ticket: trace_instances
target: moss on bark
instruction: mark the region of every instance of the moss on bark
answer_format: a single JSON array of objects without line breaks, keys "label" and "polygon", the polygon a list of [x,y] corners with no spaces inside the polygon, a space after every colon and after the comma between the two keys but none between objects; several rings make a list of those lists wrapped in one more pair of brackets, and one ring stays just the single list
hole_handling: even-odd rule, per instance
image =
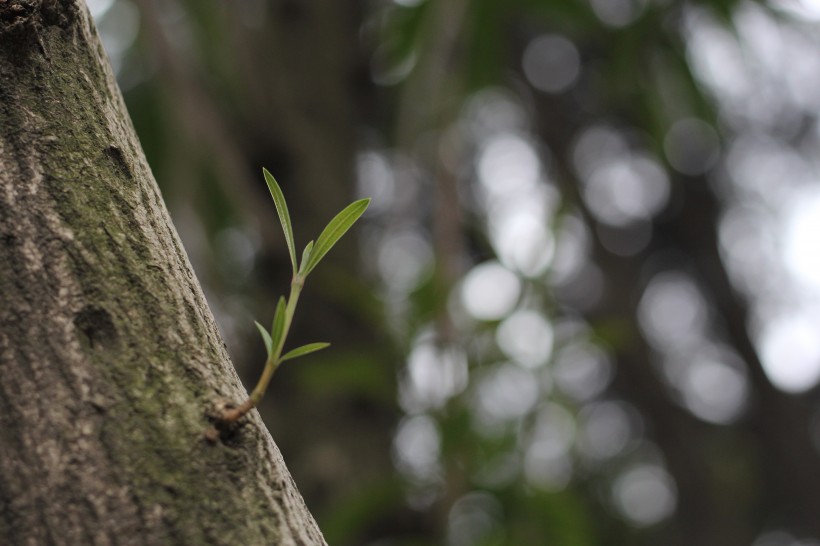
[{"label": "moss on bark", "polygon": [[140,148],[85,5],[75,0],[0,3],[0,326],[0,515],[0,534],[11,544],[324,544],[267,431],[255,414],[231,436],[213,444],[204,440],[208,410],[218,398],[241,399],[244,394]]}]

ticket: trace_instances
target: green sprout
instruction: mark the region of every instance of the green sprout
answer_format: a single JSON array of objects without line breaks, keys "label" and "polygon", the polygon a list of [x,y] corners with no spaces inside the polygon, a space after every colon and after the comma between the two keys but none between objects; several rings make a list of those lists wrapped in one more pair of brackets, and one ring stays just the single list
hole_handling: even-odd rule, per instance
[{"label": "green sprout", "polygon": [[305,280],[327,253],[364,213],[370,202],[369,198],[355,201],[346,207],[329,222],[316,241],[310,241],[303,250],[301,262],[297,262],[293,230],[286,202],[281,189],[273,176],[267,169],[263,169],[263,173],[274,202],[285,236],[293,272],[288,299],[280,297],[277,304],[271,329],[269,331],[262,325],[256,322],[267,350],[267,358],[261,377],[247,400],[239,406],[225,410],[220,419],[223,423],[230,423],[239,419],[260,402],[274,373],[282,362],[306,355],[328,347],[329,343],[311,343],[291,350],[283,354],[285,344],[293,319],[300,294],[304,286]]}]

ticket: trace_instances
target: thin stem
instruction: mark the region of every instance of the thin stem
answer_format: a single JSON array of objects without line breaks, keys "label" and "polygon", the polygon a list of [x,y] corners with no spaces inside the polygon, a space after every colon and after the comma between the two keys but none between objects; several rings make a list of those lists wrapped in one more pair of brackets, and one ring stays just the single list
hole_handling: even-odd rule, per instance
[{"label": "thin stem", "polygon": [[266,361],[264,369],[257,384],[246,401],[239,406],[225,411],[219,419],[224,423],[231,423],[242,417],[260,402],[266,391],[272,377],[281,362],[281,357],[301,291],[304,285],[304,277],[298,274],[293,277],[285,311],[283,330],[276,347],[273,348],[269,357]]},{"label": "thin stem", "polygon": [[285,313],[285,320],[282,334],[277,345],[273,350],[265,365],[263,372],[256,386],[249,397],[253,405],[258,404],[262,398],[275,371],[281,362],[281,356],[289,330],[303,284],[303,280],[296,275],[292,282]]}]

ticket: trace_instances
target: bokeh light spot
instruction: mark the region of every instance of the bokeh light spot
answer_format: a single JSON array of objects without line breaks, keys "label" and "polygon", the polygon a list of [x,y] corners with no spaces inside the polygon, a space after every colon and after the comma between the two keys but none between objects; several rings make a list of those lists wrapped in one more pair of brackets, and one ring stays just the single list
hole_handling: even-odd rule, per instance
[{"label": "bokeh light spot", "polygon": [[593,213],[601,220],[611,225],[622,226],[650,217],[656,213],[666,204],[670,191],[668,177],[662,167],[654,160],[646,156],[637,155],[633,157],[627,155],[602,164],[590,174],[584,185],[584,198]]},{"label": "bokeh light spot", "polygon": [[423,339],[414,346],[408,358],[406,381],[402,381],[402,403],[409,410],[423,410],[442,407],[446,401],[466,388],[468,377],[468,366],[466,356],[460,348],[449,346],[438,346],[429,339]]},{"label": "bokeh light spot", "polygon": [[493,433],[506,423],[524,416],[532,409],[538,399],[539,389],[537,379],[531,371],[514,364],[505,363],[494,366],[482,374],[477,384],[474,399],[475,414],[482,431]]},{"label": "bokeh light spot", "polygon": [[793,198],[794,204],[787,220],[785,238],[785,263],[794,276],[816,292],[820,294],[820,192],[813,188],[808,191],[797,191]]},{"label": "bokeh light spot", "polygon": [[670,476],[658,466],[646,464],[637,465],[620,475],[613,486],[613,494],[616,507],[625,518],[637,526],[648,526],[658,523],[672,514],[676,508],[677,500],[677,494],[675,485]]},{"label": "bokeh light spot", "polygon": [[98,18],[104,15],[114,4],[115,0],[87,0],[87,4],[92,17]]},{"label": "bokeh light spot", "polygon": [[601,164],[630,154],[629,147],[621,134],[611,127],[600,125],[593,125],[583,130],[578,136],[573,147],[572,156],[574,168],[582,179],[587,179]]},{"label": "bokeh light spot", "polygon": [[590,0],[591,7],[598,18],[607,25],[614,27],[625,27],[637,19],[642,12],[646,4],[646,0]]},{"label": "bokeh light spot", "polygon": [[676,121],[667,133],[664,142],[664,150],[671,166],[683,174],[693,176],[704,174],[714,165],[719,157],[719,138],[715,130],[708,124],[701,120],[688,118]]},{"label": "bokeh light spot", "polygon": [[610,380],[612,372],[612,365],[606,353],[599,347],[590,343],[585,342],[573,344],[563,349],[557,355],[553,367],[553,375],[556,385],[562,392],[579,401],[587,400],[597,395],[605,389]]},{"label": "bokeh light spot", "polygon": [[707,348],[697,352],[688,359],[679,384],[686,406],[693,414],[706,421],[718,424],[728,424],[740,417],[748,398],[749,387],[744,368],[727,354],[722,356],[719,352]]},{"label": "bokeh light spot", "polygon": [[820,21],[820,1],[816,0],[773,0],[773,5],[786,12],[799,17],[808,21]]},{"label": "bokeh light spot", "polygon": [[820,321],[804,314],[796,314],[786,317],[773,318],[764,328],[760,336],[761,358],[765,373],[774,386],[786,392],[799,393],[814,387],[820,380],[820,327]]},{"label": "bokeh light spot", "polygon": [[820,546],[820,541],[815,539],[807,538],[803,539],[799,539],[790,533],[782,530],[770,530],[760,535],[752,544],[752,546]]},{"label": "bokeh light spot", "polygon": [[109,56],[114,57],[119,61],[126,50],[130,48],[137,36],[140,25],[140,13],[136,6],[129,0],[117,0],[100,14],[97,23],[101,39]]},{"label": "bokeh light spot", "polygon": [[448,519],[447,540],[447,546],[476,546],[497,543],[489,538],[501,528],[503,512],[501,504],[494,496],[484,492],[471,492],[461,497],[455,502],[450,510]]},{"label": "bokeh light spot", "polygon": [[634,417],[635,411],[624,403],[613,401],[604,401],[588,404],[583,408],[579,415],[578,448],[583,457],[591,461],[600,461],[612,458],[623,452],[629,444],[637,435],[637,417]]},{"label": "bokeh light spot", "polygon": [[251,233],[234,227],[229,227],[218,232],[214,242],[217,254],[223,258],[218,263],[219,268],[224,274],[226,279],[231,282],[240,283],[247,279],[253,268],[260,243],[257,237]]},{"label": "bokeh light spot", "polygon": [[441,440],[439,431],[434,420],[425,414],[404,418],[399,425],[393,441],[393,457],[395,466],[411,480],[419,482],[434,482],[440,472],[440,463],[439,463]]},{"label": "bokeh light spot", "polygon": [[700,338],[704,329],[707,316],[706,304],[698,288],[688,277],[679,273],[670,272],[656,275],[646,289],[639,305],[638,313],[641,329],[655,346],[661,349],[682,346]]},{"label": "bokeh light spot", "polygon": [[389,209],[396,197],[395,184],[395,178],[389,161],[383,154],[373,151],[368,151],[359,154],[357,158],[357,195],[371,197],[370,208],[372,212],[378,213]]},{"label": "bokeh light spot", "polygon": [[581,69],[580,54],[572,42],[562,36],[549,34],[537,37],[528,44],[523,55],[523,69],[526,77],[535,88],[548,93],[560,93],[570,88],[578,78]]},{"label": "bokeh light spot", "polygon": [[530,143],[519,135],[508,133],[503,133],[492,137],[485,142],[480,154],[478,162],[478,171],[480,180],[484,188],[492,195],[508,195],[515,192],[530,190],[538,183],[540,172],[540,162],[538,157]]},{"label": "bokeh light spot", "polygon": [[596,233],[600,242],[604,248],[615,255],[624,256],[635,256],[645,249],[649,244],[651,240],[653,232],[653,225],[648,221],[636,221],[629,224],[621,226],[611,226],[604,224],[599,224],[596,228]]},{"label": "bokeh light spot", "polygon": [[530,213],[524,208],[502,216],[490,223],[489,229],[491,238],[499,258],[505,265],[527,277],[535,277],[545,272],[554,254],[555,244],[552,234],[548,230],[544,220],[537,215]]},{"label": "bokeh light spot", "polygon": [[519,310],[514,313],[504,320],[499,326],[496,333],[496,339],[499,346],[506,355],[517,362],[531,368],[539,366],[545,363],[551,354],[553,343],[553,330],[550,324],[541,313],[531,310]]},{"label": "bokeh light spot", "polygon": [[524,473],[528,482],[543,489],[553,491],[562,489],[568,485],[573,475],[573,461],[569,455],[575,435],[575,424],[572,415],[562,407],[550,402],[539,410],[534,427],[531,440],[526,450],[524,460]]},{"label": "bokeh light spot", "polygon": [[464,307],[469,314],[478,320],[500,320],[512,311],[518,300],[521,289],[521,283],[516,275],[496,261],[489,261],[472,268],[464,279],[461,286],[461,300]]},{"label": "bokeh light spot", "polygon": [[410,291],[432,272],[433,252],[429,242],[419,231],[407,229],[393,233],[387,233],[379,245],[377,261],[378,269],[381,277],[389,289],[404,292]]}]

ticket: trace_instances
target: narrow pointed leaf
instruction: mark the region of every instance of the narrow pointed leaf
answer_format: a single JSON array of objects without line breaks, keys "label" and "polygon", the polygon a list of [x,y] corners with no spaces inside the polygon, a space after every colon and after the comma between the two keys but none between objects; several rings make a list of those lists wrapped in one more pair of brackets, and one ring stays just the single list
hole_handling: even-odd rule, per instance
[{"label": "narrow pointed leaf", "polygon": [[311,253],[314,245],[314,241],[310,241],[306,246],[303,252],[301,261],[299,269],[299,274],[304,273]]},{"label": "narrow pointed leaf", "polygon": [[292,350],[285,354],[281,359],[281,361],[285,361],[309,354],[323,349],[329,346],[329,343],[322,342],[318,342],[305,345]]},{"label": "narrow pointed leaf", "polygon": [[267,169],[263,168],[263,174],[275,204],[276,209],[283,229],[291,260],[294,274],[296,273],[297,267],[294,236],[290,216],[282,190],[273,176]]},{"label": "narrow pointed leaf", "polygon": [[285,310],[286,306],[284,297],[280,297],[278,302],[273,321],[271,332],[271,338],[272,350],[276,350],[282,341],[282,335],[284,330],[285,318]]},{"label": "narrow pointed leaf", "polygon": [[260,323],[255,321],[255,323],[259,331],[263,338],[264,343],[267,350],[267,356],[270,357],[272,350],[273,345],[272,343],[272,339],[270,335],[264,327]]},{"label": "narrow pointed leaf", "polygon": [[350,204],[332,219],[320,235],[308,259],[308,264],[303,273],[306,275],[311,272],[326,254],[362,215],[365,211],[370,203],[370,198],[358,200]]}]

